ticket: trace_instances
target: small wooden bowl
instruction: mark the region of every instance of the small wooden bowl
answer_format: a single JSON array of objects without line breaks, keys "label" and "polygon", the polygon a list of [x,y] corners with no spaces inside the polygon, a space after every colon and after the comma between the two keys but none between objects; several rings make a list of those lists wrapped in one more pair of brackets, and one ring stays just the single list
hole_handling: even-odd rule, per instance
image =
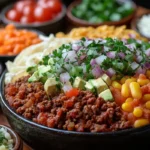
[{"label": "small wooden bowl", "polygon": [[150,14],[150,9],[149,11],[138,16],[134,18],[131,22],[131,29],[135,30],[137,32],[142,36],[149,40],[150,42],[150,38],[147,37],[142,34],[139,30],[137,26],[137,22],[145,15],[146,15]]},{"label": "small wooden bowl", "polygon": [[9,133],[13,139],[14,141],[14,145],[13,150],[23,150],[23,143],[21,139],[15,131],[9,127],[5,125],[0,125],[0,127],[2,127],[8,130],[6,131],[9,132]]},{"label": "small wooden bowl", "polygon": [[81,3],[81,0],[77,0],[79,1],[75,1],[70,4],[67,10],[67,15],[66,13],[68,21],[73,25],[79,27],[79,26],[83,26],[87,27],[88,26],[97,27],[101,25],[111,25],[118,26],[126,24],[127,25],[132,19],[135,15],[137,6],[136,5],[136,4],[132,2],[133,8],[134,9],[133,13],[126,17],[118,21],[109,21],[101,23],[91,23],[87,21],[80,19],[72,15],[72,10],[73,8]]}]

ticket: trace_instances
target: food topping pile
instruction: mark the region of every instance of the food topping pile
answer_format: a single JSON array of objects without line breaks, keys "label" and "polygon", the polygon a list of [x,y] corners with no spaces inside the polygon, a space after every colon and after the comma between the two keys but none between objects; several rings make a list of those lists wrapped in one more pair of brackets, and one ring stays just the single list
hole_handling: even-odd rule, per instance
[{"label": "food topping pile", "polygon": [[41,42],[41,40],[38,35],[38,34],[32,31],[28,31],[23,29],[16,29],[14,25],[10,24],[5,27],[6,28],[1,28],[0,31],[0,55],[15,55],[19,53],[25,48],[31,45],[36,44],[40,42]]},{"label": "food topping pile", "polygon": [[125,17],[126,17],[132,13],[133,11],[133,7],[130,1],[128,1],[124,3],[120,3],[115,0],[91,0],[83,0],[80,4],[73,8],[72,13],[74,16],[83,20],[85,20],[91,23],[100,23],[108,21],[118,21]]},{"label": "food topping pile", "polygon": [[6,14],[7,19],[24,24],[39,23],[48,21],[53,19],[61,12],[62,8],[62,2],[61,4],[60,0],[37,0],[39,1],[33,0],[26,0],[22,1],[19,1],[15,3],[15,4]]},{"label": "food topping pile", "polygon": [[14,142],[12,138],[11,137],[11,136],[7,131],[6,129],[2,127],[1,129],[0,127],[0,150],[13,150],[13,142]]},{"label": "food topping pile", "polygon": [[80,39],[83,37],[92,38],[90,39],[99,38],[106,38],[108,37],[112,38],[125,39],[133,38],[146,41],[146,39],[144,38],[139,34],[135,31],[130,29],[127,29],[126,26],[120,26],[118,27],[112,26],[103,25],[96,28],[90,27],[81,27],[72,29],[69,33],[66,34],[62,32],[58,32],[56,35],[56,37],[61,38],[65,38],[63,37],[67,38]]},{"label": "food topping pile", "polygon": [[28,67],[27,71],[30,76],[23,77],[12,83],[6,84],[5,89],[5,96],[9,103],[16,111],[18,113],[31,120],[49,127],[57,128],[67,130],[84,132],[105,132],[119,130],[127,128],[144,126],[150,123],[150,61],[149,57],[150,47],[150,43],[139,40],[131,39],[124,39],[122,40],[109,38],[101,39],[93,39],[83,38],[68,44],[64,44],[50,54],[43,57],[43,58],[38,64]]}]

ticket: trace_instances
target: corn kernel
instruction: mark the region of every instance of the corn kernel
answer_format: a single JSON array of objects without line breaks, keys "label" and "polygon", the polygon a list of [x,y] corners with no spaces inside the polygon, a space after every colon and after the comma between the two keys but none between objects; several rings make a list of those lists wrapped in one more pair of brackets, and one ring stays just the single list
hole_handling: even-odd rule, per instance
[{"label": "corn kernel", "polygon": [[149,120],[147,119],[139,119],[135,121],[134,124],[135,129],[136,128],[144,126],[149,124]]},{"label": "corn kernel", "polygon": [[130,79],[132,78],[128,79],[127,79],[125,83],[129,86],[131,82],[136,82],[136,79],[134,78]]},{"label": "corn kernel", "polygon": [[114,88],[121,89],[121,84],[116,81],[114,81],[113,80],[112,85]]},{"label": "corn kernel", "polygon": [[147,70],[146,73],[146,75],[149,79],[150,77],[150,70]]},{"label": "corn kernel", "polygon": [[142,99],[144,100],[142,101],[146,101],[144,102],[149,101],[150,101],[150,94],[145,94]]},{"label": "corn kernel", "polygon": [[143,115],[143,111],[140,107],[136,107],[135,109],[134,107],[133,114],[135,117],[141,117]]},{"label": "corn kernel", "polygon": [[130,95],[130,90],[128,86],[126,85],[128,84],[123,84],[121,90],[121,95],[126,98],[128,98]]},{"label": "corn kernel", "polygon": [[135,82],[131,82],[130,85],[130,89],[132,97],[136,99],[141,99],[142,97],[142,93],[139,83]]},{"label": "corn kernel", "polygon": [[125,102],[132,102],[133,100],[133,98],[129,97],[131,98],[127,98]]},{"label": "corn kernel", "polygon": [[148,109],[150,109],[150,101],[148,101],[145,103],[145,107]]},{"label": "corn kernel", "polygon": [[122,104],[122,109],[127,112],[132,112],[133,108],[131,104],[128,102],[126,102]]},{"label": "corn kernel", "polygon": [[123,77],[120,81],[121,84],[124,84],[125,82],[129,77],[130,76],[127,76]]},{"label": "corn kernel", "polygon": [[150,80],[148,79],[138,79],[137,82],[142,86],[147,84],[150,83]]}]

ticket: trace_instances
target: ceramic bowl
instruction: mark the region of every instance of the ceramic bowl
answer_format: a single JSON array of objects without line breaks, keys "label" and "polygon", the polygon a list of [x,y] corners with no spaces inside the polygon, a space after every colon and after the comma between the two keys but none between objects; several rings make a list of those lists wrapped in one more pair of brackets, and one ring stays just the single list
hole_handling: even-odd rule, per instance
[{"label": "ceramic bowl", "polygon": [[5,125],[0,125],[0,128],[5,128],[9,134],[10,134],[14,141],[14,145],[13,150],[23,150],[23,143],[21,139],[15,131],[11,128]]},{"label": "ceramic bowl", "polygon": [[[147,12],[140,15],[134,18],[131,22],[131,29],[135,30],[137,32],[142,36],[146,38],[150,41],[150,37],[147,37],[142,34],[138,28],[137,23],[138,25],[138,21],[144,16],[142,15],[150,15],[150,10],[148,11]],[[144,26],[143,27],[144,29]]]},{"label": "ceramic bowl", "polygon": [[8,11],[9,10],[13,7],[14,4],[9,4],[11,5],[8,5],[2,9],[1,14],[2,22],[5,24],[13,23],[17,28],[35,29],[36,29],[48,35],[51,33],[55,33],[60,31],[64,29],[64,19],[66,12],[66,7],[64,4],[62,7],[62,11],[52,20],[41,23],[26,24],[22,24],[17,22],[14,22],[6,18],[6,14]]},{"label": "ceramic bowl", "polygon": [[82,26],[88,26],[97,27],[101,25],[111,25],[118,26],[126,24],[126,25],[131,21],[135,14],[136,10],[136,6],[132,1],[133,9],[134,9],[133,13],[126,17],[118,21],[109,21],[101,23],[89,23],[89,22],[78,18],[72,15],[72,9],[81,3],[81,1],[79,0],[77,1],[75,1],[70,4],[67,10],[67,18],[68,20],[72,25],[77,27]]},{"label": "ceramic bowl", "polygon": [[143,149],[143,147],[147,146],[150,142],[146,142],[150,137],[150,125],[144,126],[144,127],[128,129],[119,131],[109,132],[95,133],[85,132],[81,132],[69,131],[51,128],[41,125],[26,119],[23,117],[17,114],[9,105],[5,98],[4,91],[4,81],[6,70],[1,77],[0,89],[0,93],[1,101],[0,101],[3,112],[7,118],[11,126],[21,137],[26,143],[34,149],[37,150],[50,150],[48,149],[55,150],[85,150],[83,149],[90,150],[97,150],[101,149],[104,150],[117,149],[119,150],[121,144],[121,150],[124,149],[128,149],[129,146],[130,148],[134,145],[133,149],[134,148],[141,145]]}]

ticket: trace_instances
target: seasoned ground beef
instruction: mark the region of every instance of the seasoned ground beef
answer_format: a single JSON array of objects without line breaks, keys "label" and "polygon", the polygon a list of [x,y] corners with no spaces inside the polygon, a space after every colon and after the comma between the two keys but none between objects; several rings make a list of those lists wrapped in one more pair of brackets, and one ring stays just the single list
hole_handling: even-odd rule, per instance
[{"label": "seasoned ground beef", "polygon": [[26,77],[23,77],[14,83],[7,84],[5,87],[5,96],[9,103],[12,108],[19,114],[23,116],[28,119],[51,128],[55,128],[67,130],[71,131],[88,132],[105,132],[119,130],[131,127],[131,124],[125,118],[119,106],[114,102],[106,102],[102,99],[97,97],[92,93],[88,91],[79,91],[78,97],[74,97],[68,98],[63,92],[57,96],[50,98],[45,93],[43,84],[40,82],[28,83],[29,76]]}]

